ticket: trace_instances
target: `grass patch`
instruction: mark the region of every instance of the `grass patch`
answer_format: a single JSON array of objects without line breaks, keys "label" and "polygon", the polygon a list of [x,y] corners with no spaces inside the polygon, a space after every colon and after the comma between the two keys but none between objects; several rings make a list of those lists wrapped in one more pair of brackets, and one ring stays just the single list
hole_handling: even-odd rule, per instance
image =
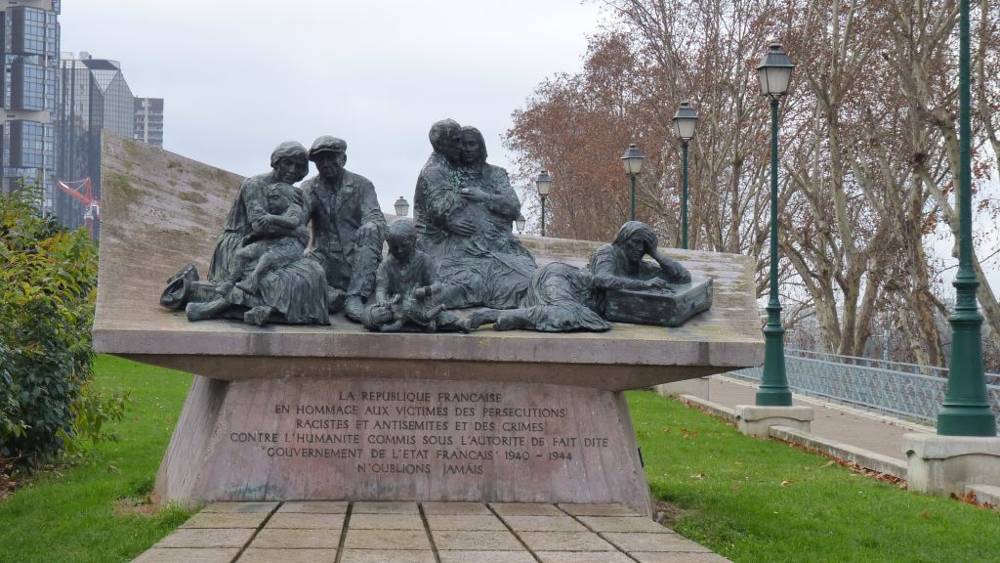
[{"label": "grass patch", "polygon": [[[946,499],[916,494],[853,473],[823,458],[776,442],[749,439],[721,421],[646,391],[627,394],[651,486],[664,505],[672,528],[736,561],[1000,561],[1000,514]],[[159,510],[145,502],[191,380],[190,375],[100,355],[96,363],[96,384],[104,391],[130,389],[133,399],[125,420],[112,428],[122,441],[98,445],[92,462],[39,475],[0,504],[0,562],[82,562],[128,561],[169,533],[190,515],[177,507]]]},{"label": "grass patch", "polygon": [[1000,561],[1000,513],[967,505],[948,499],[913,493],[861,476],[823,458],[778,442],[750,439],[721,421],[650,392],[630,392],[628,396],[635,428],[646,463],[646,473],[655,496],[669,504],[668,516],[675,530],[735,561]]},{"label": "grass patch", "polygon": [[118,172],[112,172],[107,176],[105,180],[107,187],[111,189],[116,196],[121,198],[121,201],[127,206],[133,204],[138,198],[140,194],[139,190],[130,183],[128,175]]},{"label": "grass patch", "polygon": [[147,366],[108,356],[98,356],[95,365],[95,383],[103,391],[130,390],[133,400],[123,421],[111,427],[121,441],[97,445],[92,460],[76,466],[43,473],[31,478],[28,484],[0,503],[0,562],[96,562],[129,561],[186,520],[190,513],[179,508],[155,509],[146,502],[160,461],[178,416],[191,379],[189,374]]}]

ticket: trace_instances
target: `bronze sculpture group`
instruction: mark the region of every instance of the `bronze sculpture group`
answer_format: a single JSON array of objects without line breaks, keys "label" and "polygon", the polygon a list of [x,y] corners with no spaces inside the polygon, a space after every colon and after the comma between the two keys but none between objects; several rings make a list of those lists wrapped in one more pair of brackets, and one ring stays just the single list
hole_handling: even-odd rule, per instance
[{"label": "bronze sculpture group", "polygon": [[[472,331],[487,323],[499,330],[522,329],[552,332],[609,330],[611,320],[676,326],[711,306],[712,280],[693,283],[689,271],[657,250],[657,236],[649,226],[635,221],[625,222],[614,242],[597,249],[586,268],[556,262],[540,267],[511,229],[521,205],[504,169],[487,163],[485,140],[478,130],[447,119],[433,124],[429,136],[433,151],[418,177],[414,196],[415,220],[399,219],[387,224],[371,181],[345,169],[348,145],[341,139],[323,135],[308,149],[296,142],[281,143],[271,155],[271,172],[245,179],[217,243],[206,282],[190,264],[169,280],[160,302],[170,309],[184,309],[189,320],[240,318],[247,323],[329,324],[330,314],[339,313],[373,331]],[[309,160],[315,164],[318,174],[293,187],[308,174]],[[388,243],[388,254],[383,258],[383,244]]]}]

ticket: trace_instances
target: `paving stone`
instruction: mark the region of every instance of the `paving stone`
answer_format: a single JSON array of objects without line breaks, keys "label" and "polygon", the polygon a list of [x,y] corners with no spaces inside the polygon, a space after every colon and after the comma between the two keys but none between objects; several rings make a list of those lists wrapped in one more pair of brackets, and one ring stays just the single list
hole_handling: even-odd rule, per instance
[{"label": "paving stone", "polygon": [[425,530],[357,530],[349,527],[346,538],[344,548],[349,549],[398,550],[430,550],[431,546]]},{"label": "paving stone", "polygon": [[515,532],[528,531],[586,532],[589,530],[570,516],[505,516],[504,520]]},{"label": "paving stone", "polygon": [[615,551],[615,547],[591,532],[523,532],[518,535],[532,551]]},{"label": "paving stone", "polygon": [[502,516],[565,516],[565,513],[561,511],[552,504],[542,503],[490,503],[490,507],[498,514]]},{"label": "paving stone", "polygon": [[440,563],[535,563],[536,559],[527,551],[439,551]]},{"label": "paving stone", "polygon": [[286,549],[309,548],[316,548],[337,549],[341,534],[340,530],[316,529],[276,529],[264,528],[258,533],[250,547],[255,548]]},{"label": "paving stone", "polygon": [[355,502],[352,511],[353,514],[419,514],[417,503],[413,502]]},{"label": "paving stone", "polygon": [[237,513],[201,512],[188,519],[181,527],[182,529],[191,528],[256,528],[260,526],[269,514],[265,512],[253,513]]},{"label": "paving stone", "polygon": [[430,515],[492,515],[492,513],[486,505],[482,503],[468,502],[426,502],[422,504],[425,514]]},{"label": "paving stone", "polygon": [[601,536],[622,550],[628,552],[671,552],[675,551],[698,552],[709,552],[711,551],[695,542],[676,534],[625,533],[602,533]]},{"label": "paving stone", "polygon": [[464,551],[473,550],[496,551],[521,551],[525,548],[510,531],[436,531],[432,533],[436,547],[439,551],[452,550]]},{"label": "paving stone", "polygon": [[337,555],[336,549],[270,549],[248,548],[238,560],[239,563],[335,563]]},{"label": "paving stone", "polygon": [[591,529],[597,532],[623,532],[646,533],[673,533],[671,530],[646,517],[606,517],[582,516],[578,519]]},{"label": "paving stone", "polygon": [[711,552],[633,552],[629,554],[640,563],[729,563],[728,559]]},{"label": "paving stone", "polygon": [[243,529],[179,529],[159,542],[155,547],[166,548],[242,548],[254,534],[254,529],[241,528]]},{"label": "paving stone", "polygon": [[278,511],[280,513],[310,513],[333,514],[343,514],[347,512],[348,505],[348,501],[290,501],[282,504]]},{"label": "paving stone", "polygon": [[577,516],[643,516],[634,510],[624,505],[616,503],[559,503],[559,508],[572,515]]},{"label": "paving stone", "polygon": [[352,514],[349,525],[349,529],[372,529],[395,530],[423,530],[424,526],[421,517],[417,514]]},{"label": "paving stone", "polygon": [[432,551],[424,550],[345,550],[340,563],[435,563],[435,558]]},{"label": "paving stone", "polygon": [[239,548],[214,548],[200,549],[178,548],[154,548],[148,550],[135,559],[132,563],[230,563],[239,552]]},{"label": "paving stone", "polygon": [[502,521],[492,514],[484,515],[474,514],[470,515],[427,515],[428,527],[433,531],[454,531],[458,530],[471,531],[506,531],[507,528]]},{"label": "paving stone", "polygon": [[536,553],[542,563],[633,563],[633,560],[623,553],[618,552],[596,551],[577,552],[565,551],[541,551]]},{"label": "paving stone", "polygon": [[236,513],[257,513],[261,512],[268,513],[275,509],[279,503],[277,502],[216,502],[208,505],[201,510],[201,512]]},{"label": "paving stone", "polygon": [[312,529],[341,530],[346,516],[342,514],[298,513],[275,513],[267,523],[265,529],[273,529],[277,528],[292,529]]}]

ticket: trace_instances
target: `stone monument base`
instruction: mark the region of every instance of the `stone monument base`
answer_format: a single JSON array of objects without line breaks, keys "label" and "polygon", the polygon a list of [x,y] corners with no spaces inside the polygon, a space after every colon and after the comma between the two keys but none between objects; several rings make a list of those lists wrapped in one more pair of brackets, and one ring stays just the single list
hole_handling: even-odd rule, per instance
[{"label": "stone monument base", "polygon": [[227,381],[196,376],[158,475],[155,490],[158,501],[175,501],[187,504],[209,501],[330,500],[376,501],[385,500],[577,503],[622,503],[641,513],[651,514],[651,502],[623,393],[592,388],[550,384],[322,377],[262,378]]},{"label": "stone monument base", "polygon": [[[617,323],[606,333],[548,333],[483,330],[467,335],[370,332],[336,314],[328,326],[256,326],[224,320],[188,322],[184,314],[159,305],[165,282],[190,260],[205,274],[243,177],[131,140],[103,135],[101,164],[105,185],[102,194],[101,248],[94,330],[95,351],[198,374],[158,475],[155,492],[160,500],[190,503],[215,500],[383,500],[575,503],[622,503],[641,513],[650,514],[650,499],[622,391],[705,376],[761,364],[764,348],[756,302],[755,261],[749,256],[663,248],[662,253],[682,263],[697,281],[711,279],[712,307],[676,328]],[[583,268],[602,242],[524,237],[523,242],[540,267],[555,261]],[[656,303],[661,313],[690,311],[684,290]]]}]

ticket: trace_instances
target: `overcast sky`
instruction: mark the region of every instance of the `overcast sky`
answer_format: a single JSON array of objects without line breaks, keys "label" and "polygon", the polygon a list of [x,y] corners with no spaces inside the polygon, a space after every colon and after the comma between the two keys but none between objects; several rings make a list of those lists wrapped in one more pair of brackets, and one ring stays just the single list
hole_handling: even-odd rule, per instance
[{"label": "overcast sky", "polygon": [[348,168],[374,181],[382,207],[388,211],[399,194],[411,201],[417,173],[431,151],[426,135],[431,123],[446,116],[480,128],[486,137],[491,162],[508,167],[509,161],[500,143],[514,109],[521,107],[539,82],[555,73],[579,70],[588,35],[597,29],[600,13],[597,3],[574,0],[286,0],[282,2],[251,0],[178,0],[151,2],[131,0],[65,0],[62,5],[62,49],[120,61],[126,79],[136,96],[165,98],[165,149],[244,175],[266,172],[271,149],[283,140],[298,140],[308,147],[316,136],[332,133],[348,142]]}]

